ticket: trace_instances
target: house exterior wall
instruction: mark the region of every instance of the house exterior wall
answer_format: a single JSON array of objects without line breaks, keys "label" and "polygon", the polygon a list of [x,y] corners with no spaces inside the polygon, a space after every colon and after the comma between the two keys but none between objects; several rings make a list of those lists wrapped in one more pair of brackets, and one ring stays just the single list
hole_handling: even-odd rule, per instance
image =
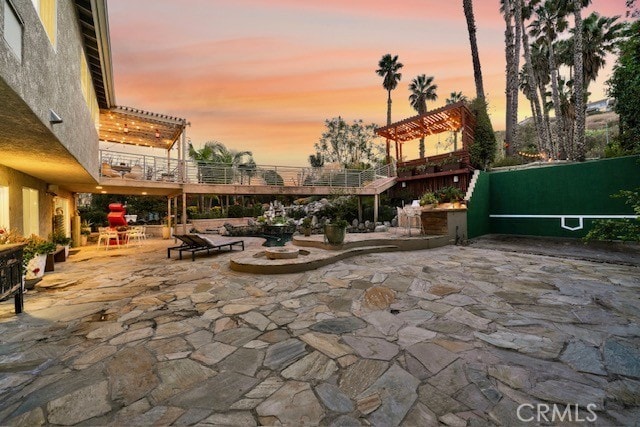
[{"label": "house exterior wall", "polygon": [[23,203],[22,188],[26,187],[38,190],[39,218],[40,237],[46,237],[52,232],[52,216],[53,196],[47,193],[47,185],[45,182],[10,168],[0,165],[0,186],[9,187],[9,227],[18,231],[24,235],[23,224]]},{"label": "house exterior wall", "polygon": [[[51,132],[62,146],[96,179],[98,170],[98,134],[88,106],[82,93],[80,64],[83,47],[82,39],[74,2],[67,0],[58,0],[56,17],[57,27],[56,44],[52,45],[31,0],[10,0],[24,25],[22,58],[18,58],[0,36],[0,78],[16,93]],[[50,109],[54,111],[65,121],[61,124],[49,125]],[[5,2],[0,0],[0,34],[3,33]],[[46,154],[47,147],[42,143],[42,151]]]}]

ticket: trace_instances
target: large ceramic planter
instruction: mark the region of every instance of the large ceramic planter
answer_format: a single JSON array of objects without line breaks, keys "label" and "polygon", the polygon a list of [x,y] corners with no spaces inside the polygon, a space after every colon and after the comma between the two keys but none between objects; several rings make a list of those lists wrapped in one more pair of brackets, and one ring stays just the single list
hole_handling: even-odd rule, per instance
[{"label": "large ceramic planter", "polygon": [[162,229],[162,238],[165,239],[169,239],[171,236],[171,228],[167,226],[163,226]]},{"label": "large ceramic planter", "polygon": [[25,279],[29,280],[41,278],[43,277],[45,271],[47,254],[37,254],[27,263],[25,275]]},{"label": "large ceramic planter", "polygon": [[346,227],[342,226],[339,226],[331,224],[326,224],[324,227],[324,232],[328,243],[332,245],[339,245],[343,243],[345,238],[346,231]]},{"label": "large ceramic planter", "polygon": [[84,234],[81,234],[81,238],[80,240],[81,246],[86,246],[88,242],[88,235]]}]

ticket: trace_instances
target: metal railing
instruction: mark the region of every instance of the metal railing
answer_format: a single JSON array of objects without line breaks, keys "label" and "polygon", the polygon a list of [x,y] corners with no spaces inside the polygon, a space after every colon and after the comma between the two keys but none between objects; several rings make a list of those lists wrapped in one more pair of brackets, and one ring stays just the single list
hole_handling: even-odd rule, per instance
[{"label": "metal railing", "polygon": [[[169,159],[161,157],[100,150],[101,176],[115,178],[119,176],[125,179],[129,179],[224,185],[262,185],[292,187],[306,186],[310,187],[325,186],[331,187],[352,188],[362,187],[380,178],[395,176],[395,164],[384,165],[377,168],[363,170],[328,167],[298,167],[254,165],[250,167],[185,160],[185,176],[182,178],[182,168],[178,159]],[[110,171],[116,171],[116,174],[105,174],[105,165],[109,166]],[[132,169],[140,171],[143,173],[133,174]]]}]

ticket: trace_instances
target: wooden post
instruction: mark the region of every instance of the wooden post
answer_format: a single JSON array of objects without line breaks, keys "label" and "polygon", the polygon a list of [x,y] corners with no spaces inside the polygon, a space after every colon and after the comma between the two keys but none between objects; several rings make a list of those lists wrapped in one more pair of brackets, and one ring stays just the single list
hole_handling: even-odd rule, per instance
[{"label": "wooden post", "polygon": [[375,194],[374,197],[374,224],[377,224],[378,220],[378,216],[379,198],[379,194]]},{"label": "wooden post", "polygon": [[174,236],[179,233],[178,232],[177,227],[178,223],[178,219],[177,215],[178,211],[178,199],[179,198],[175,197],[173,199],[174,205],[174,209],[173,209],[176,219],[175,217],[174,226]]},{"label": "wooden post", "polygon": [[187,195],[184,191],[182,194],[182,224],[183,224],[182,228],[182,232],[183,234],[187,234]]},{"label": "wooden post", "polygon": [[359,223],[362,223],[363,219],[363,213],[362,200],[362,196],[358,196],[357,200],[358,202],[358,219]]}]

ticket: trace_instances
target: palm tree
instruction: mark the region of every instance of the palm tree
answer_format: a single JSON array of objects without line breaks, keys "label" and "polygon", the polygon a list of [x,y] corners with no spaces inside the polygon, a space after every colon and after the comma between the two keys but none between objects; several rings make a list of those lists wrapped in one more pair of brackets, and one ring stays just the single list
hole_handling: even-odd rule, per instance
[{"label": "palm tree", "polygon": [[478,49],[476,35],[476,28],[472,0],[463,0],[463,7],[467,25],[472,57],[474,72],[474,77],[476,88],[476,97],[484,100],[484,93],[483,82]]},{"label": "palm tree", "polygon": [[592,0],[573,0],[572,4],[573,8],[574,22],[574,65],[575,69],[573,86],[575,103],[575,124],[573,128],[573,150],[571,150],[571,159],[583,161],[586,155],[585,136],[586,114],[586,106],[584,92],[584,67],[582,19],[581,12],[583,5],[587,6]]},{"label": "palm tree", "polygon": [[[437,85],[433,84],[434,77],[432,76],[427,77],[424,73],[413,79],[409,86],[409,89],[411,93],[409,97],[410,105],[421,115],[427,112],[426,100],[433,101],[437,99]],[[425,147],[424,142],[424,136],[420,137],[419,154],[420,158],[424,158]]]},{"label": "palm tree", "polygon": [[448,105],[453,104],[459,102],[468,102],[468,98],[460,92],[451,92],[449,97],[444,102]]},{"label": "palm tree", "polygon": [[561,109],[558,78],[558,69],[559,65],[556,60],[554,42],[563,31],[567,28],[566,11],[559,2],[552,0],[546,0],[543,4],[535,8],[535,19],[531,24],[531,35],[538,38],[539,42],[544,43],[547,49],[551,82],[553,106],[554,107],[556,122],[556,138],[562,152],[566,154],[571,150],[567,143],[565,136],[567,132],[567,127],[561,114]]},{"label": "palm tree", "polygon": [[[446,105],[454,104],[460,102],[468,102],[468,98],[460,92],[451,92],[449,97],[445,101]],[[457,145],[458,133],[459,129],[452,131],[453,135],[453,151],[457,151]]]},{"label": "palm tree", "polygon": [[541,105],[540,100],[536,92],[540,86],[538,77],[536,73],[532,57],[531,48],[525,23],[527,19],[531,18],[532,8],[527,4],[525,8],[524,0],[516,0],[516,7],[519,12],[519,18],[516,23],[520,28],[525,63],[522,72],[526,74],[527,82],[525,95],[526,94],[532,105],[532,112],[536,125],[536,131],[540,150],[545,150],[550,156],[554,156],[550,132],[549,121],[544,118]]},{"label": "palm tree", "polygon": [[[404,65],[398,61],[398,56],[396,55],[392,57],[390,53],[383,55],[378,64],[379,68],[375,71],[379,76],[383,77],[383,88],[388,91],[387,110],[387,126],[391,124],[391,105],[392,107],[391,91],[395,89],[398,83],[401,79],[402,75],[399,71]],[[388,138],[386,141],[386,152],[387,164],[390,160],[390,144]]]},{"label": "palm tree", "polygon": [[504,16],[506,28],[505,34],[506,80],[506,126],[505,135],[506,155],[510,157],[513,153],[513,144],[517,130],[518,106],[518,78],[520,51],[521,35],[520,27],[517,23],[520,19],[519,15],[521,11],[516,2],[512,0],[501,0],[501,11]]}]

